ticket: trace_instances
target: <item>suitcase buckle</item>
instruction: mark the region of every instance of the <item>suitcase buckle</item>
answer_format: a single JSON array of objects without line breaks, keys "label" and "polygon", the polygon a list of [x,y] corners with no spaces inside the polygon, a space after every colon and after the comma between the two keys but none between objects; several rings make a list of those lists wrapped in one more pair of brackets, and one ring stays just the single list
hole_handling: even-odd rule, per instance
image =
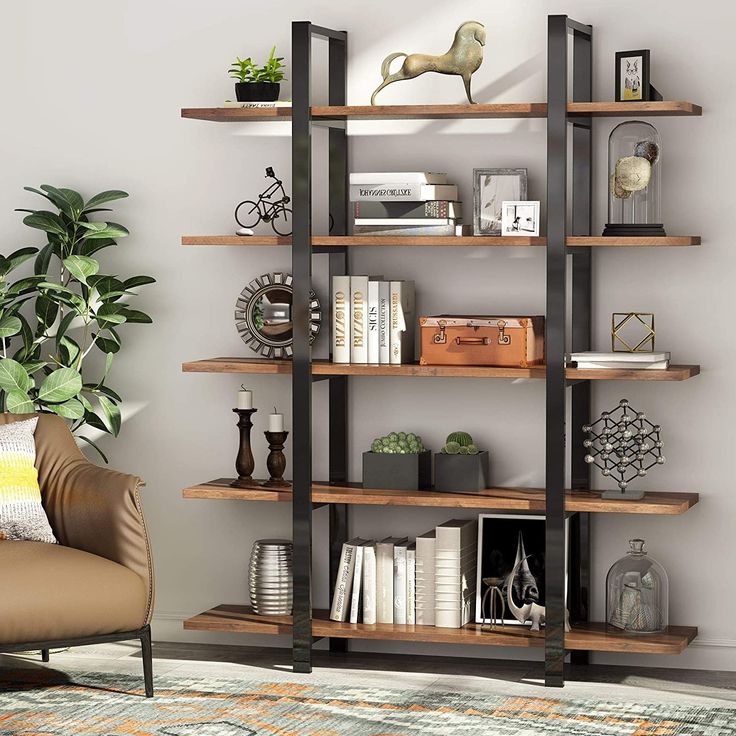
[{"label": "suitcase buckle", "polygon": [[498,320],[497,325],[499,332],[499,345],[511,345],[511,336],[505,333],[506,323],[504,320]]},{"label": "suitcase buckle", "polygon": [[438,334],[433,335],[433,344],[446,344],[447,340],[447,336],[445,331],[447,323],[445,320],[439,320],[438,323],[439,330],[440,330]]}]

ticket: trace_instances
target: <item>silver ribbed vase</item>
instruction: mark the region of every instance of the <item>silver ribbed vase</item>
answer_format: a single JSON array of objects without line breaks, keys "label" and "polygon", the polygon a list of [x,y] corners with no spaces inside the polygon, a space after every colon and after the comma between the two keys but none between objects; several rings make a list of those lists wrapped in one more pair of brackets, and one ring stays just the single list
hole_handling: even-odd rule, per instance
[{"label": "silver ribbed vase", "polygon": [[260,615],[291,615],[293,601],[292,582],[293,578],[292,555],[293,545],[289,540],[268,539],[255,541],[252,549],[249,568],[249,588],[251,604],[254,612]]}]

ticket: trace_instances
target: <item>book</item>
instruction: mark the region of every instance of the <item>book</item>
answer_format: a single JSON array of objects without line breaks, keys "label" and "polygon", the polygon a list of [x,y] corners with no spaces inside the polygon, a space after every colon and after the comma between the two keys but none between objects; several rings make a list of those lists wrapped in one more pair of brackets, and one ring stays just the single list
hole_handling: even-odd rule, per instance
[{"label": "book", "polygon": [[353,172],[349,174],[349,183],[352,185],[371,185],[377,183],[388,184],[392,183],[443,184],[447,184],[447,174],[438,172]]},{"label": "book", "polygon": [[429,227],[452,226],[458,224],[456,218],[355,218],[354,225],[359,227],[366,226],[380,227],[387,226],[400,226],[401,228],[416,227]]},{"label": "book", "polygon": [[407,541],[402,542],[394,545],[394,577],[393,622],[396,624],[407,624],[407,618]]},{"label": "book", "polygon": [[349,195],[350,201],[403,201],[458,200],[457,186],[449,184],[425,184],[410,182],[351,184],[349,188]]},{"label": "book", "polygon": [[350,623],[358,623],[358,619],[361,599],[361,589],[364,552],[365,548],[363,543],[356,545],[355,552],[354,570],[351,595]]},{"label": "book", "polygon": [[459,237],[463,235],[464,230],[462,224],[453,224],[449,225],[416,225],[410,226],[388,225],[353,225],[353,234],[358,235],[392,236],[401,237]]},{"label": "book", "polygon": [[607,362],[576,361],[576,367],[579,369],[607,369],[611,370],[615,369],[630,370],[666,370],[669,366],[669,361],[665,360],[664,361],[648,362],[649,363],[639,362],[611,361]]},{"label": "book", "polygon": [[279,100],[275,101],[238,101],[226,100],[223,105],[224,108],[257,109],[268,109],[277,108],[292,107],[292,102]]},{"label": "book", "polygon": [[415,313],[415,290],[413,281],[390,281],[390,364],[412,363],[414,359]]},{"label": "book", "polygon": [[376,622],[392,624],[394,609],[394,548],[396,544],[404,543],[407,538],[388,537],[376,544]]},{"label": "book", "polygon": [[380,350],[379,345],[379,294],[381,281],[376,280],[370,280],[368,284],[367,337],[367,362],[370,364],[377,364],[380,362],[379,357]]},{"label": "book", "polygon": [[363,557],[363,578],[362,585],[363,591],[362,604],[363,624],[376,624],[376,546],[374,542],[369,542],[364,546]]},{"label": "book", "polygon": [[390,364],[390,281],[379,281],[378,324],[379,348],[379,364]]},{"label": "book", "polygon": [[406,623],[413,626],[416,622],[416,542],[412,542],[407,546],[406,561]]},{"label": "book", "polygon": [[670,352],[606,352],[582,351],[582,352],[569,353],[568,360],[575,362],[583,361],[588,362],[615,362],[638,363],[638,362],[649,363],[665,361],[669,361],[671,357]]},{"label": "book", "polygon": [[431,200],[423,202],[402,202],[366,201],[353,203],[353,214],[355,219],[364,218],[424,218],[428,219],[447,218],[462,219],[462,203],[457,201],[439,200]]},{"label": "book", "polygon": [[364,364],[368,362],[367,347],[368,307],[368,292],[369,276],[350,276],[350,300],[351,314],[350,327],[351,331],[350,354],[350,363]]},{"label": "book", "polygon": [[415,545],[416,550],[415,557],[415,586],[416,608],[415,618],[418,625],[435,625],[435,584],[434,579],[436,531],[432,529],[416,538]]},{"label": "book", "polygon": [[475,601],[478,523],[476,518],[469,520],[450,520],[436,527],[435,562],[435,627],[459,628],[471,620]]},{"label": "book", "polygon": [[446,550],[458,553],[463,552],[468,547],[477,543],[478,525],[477,519],[463,520],[454,519],[446,522],[436,527],[436,559],[443,559],[438,553]]},{"label": "book", "polygon": [[354,539],[343,544],[340,561],[338,568],[330,614],[330,619],[334,621],[342,622],[346,621],[349,606],[350,594],[354,570],[355,558],[355,546]]},{"label": "book", "polygon": [[332,360],[336,363],[350,363],[351,343],[351,332],[350,325],[351,321],[350,298],[350,276],[333,276],[332,283]]}]

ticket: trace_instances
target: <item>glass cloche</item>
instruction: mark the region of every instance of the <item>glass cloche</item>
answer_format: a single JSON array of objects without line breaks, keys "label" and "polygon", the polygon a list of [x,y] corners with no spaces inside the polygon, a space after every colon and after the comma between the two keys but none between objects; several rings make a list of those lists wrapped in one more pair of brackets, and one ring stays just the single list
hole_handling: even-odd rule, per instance
[{"label": "glass cloche", "polygon": [[655,560],[648,556],[645,550],[645,541],[641,539],[629,540],[630,549],[626,556],[614,563],[607,574],[606,619],[609,630],[625,632],[631,634],[649,634],[664,631],[668,624],[668,576],[663,566]]},{"label": "glass cloche", "polygon": [[617,125],[610,134],[608,148],[608,220],[603,236],[665,236],[660,210],[661,202],[660,184],[661,180],[661,159],[662,149],[659,134],[653,125],[640,121],[629,121]]}]

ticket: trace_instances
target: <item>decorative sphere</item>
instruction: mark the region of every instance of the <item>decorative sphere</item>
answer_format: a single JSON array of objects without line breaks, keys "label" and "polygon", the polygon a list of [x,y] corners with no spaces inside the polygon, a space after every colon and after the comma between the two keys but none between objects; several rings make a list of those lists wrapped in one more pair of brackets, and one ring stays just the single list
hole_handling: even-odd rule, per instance
[{"label": "decorative sphere", "polygon": [[603,436],[607,436],[611,434],[611,432],[610,428],[606,427],[604,427],[601,431],[601,435]]},{"label": "decorative sphere", "polygon": [[604,450],[607,452],[611,452],[614,449],[612,444],[608,443],[607,442],[604,446]]},{"label": "decorative sphere", "polygon": [[629,424],[632,420],[631,416],[627,414],[623,414],[621,418],[621,422],[625,424]]},{"label": "decorative sphere", "polygon": [[603,460],[608,460],[610,456],[609,453],[605,453],[604,451],[601,456]]},{"label": "decorative sphere", "polygon": [[661,426],[659,425],[654,425],[653,427],[653,431],[656,432],[660,432],[661,430]]},{"label": "decorative sphere", "polygon": [[641,452],[646,452],[650,450],[651,449],[649,444],[645,442],[641,444],[640,449],[643,451]]},{"label": "decorative sphere", "polygon": [[593,444],[592,440],[588,439],[585,439],[583,442],[583,446],[587,448],[592,446]]},{"label": "decorative sphere", "polygon": [[627,440],[631,438],[632,436],[632,432],[628,429],[623,432],[623,438]]},{"label": "decorative sphere", "polygon": [[625,450],[622,448],[618,448],[616,451],[616,455],[619,457],[623,457],[625,454]]},{"label": "decorative sphere", "polygon": [[610,414],[609,412],[605,411],[601,413],[601,418],[605,419],[608,418],[609,418]]},{"label": "decorative sphere", "polygon": [[611,472],[609,468],[605,468],[601,471],[603,476],[610,476],[610,472]]},{"label": "decorative sphere", "polygon": [[588,454],[584,456],[584,461],[589,464],[594,462],[594,458],[592,455]]},{"label": "decorative sphere", "polygon": [[655,443],[655,447],[661,449],[663,446],[663,441],[658,441]]},{"label": "decorative sphere", "polygon": [[656,461],[658,465],[659,464],[664,464],[666,460],[664,456],[659,456]]},{"label": "decorative sphere", "polygon": [[642,477],[647,475],[647,470],[643,468],[642,468],[638,470],[638,476],[640,476]]},{"label": "decorative sphere", "polygon": [[617,471],[620,473],[624,473],[626,470],[626,466],[621,464],[619,464],[617,468]]},{"label": "decorative sphere", "polygon": [[645,420],[646,418],[646,417],[645,413],[641,412],[637,414],[637,419],[640,420]]},{"label": "decorative sphere", "polygon": [[621,458],[621,463],[628,465],[631,463],[631,459],[628,456],[624,455]]},{"label": "decorative sphere", "polygon": [[640,453],[638,454],[637,455],[637,459],[638,461],[642,461],[645,459],[645,455]]},{"label": "decorative sphere", "polygon": [[638,430],[638,434],[642,436],[646,436],[647,435],[647,431],[646,428],[642,427]]},{"label": "decorative sphere", "polygon": [[592,428],[593,427],[589,424],[586,424],[582,426],[582,431],[588,433],[586,432],[591,432]]},{"label": "decorative sphere", "polygon": [[659,146],[654,141],[648,140],[644,140],[637,143],[634,148],[634,156],[646,159],[651,164],[655,164],[659,157]]},{"label": "decorative sphere", "polygon": [[627,399],[623,399],[619,401],[619,406],[624,407],[625,407],[629,406],[629,402]]},{"label": "decorative sphere", "polygon": [[619,482],[619,486],[621,490],[625,490],[627,488],[628,484],[628,482],[623,480]]}]

